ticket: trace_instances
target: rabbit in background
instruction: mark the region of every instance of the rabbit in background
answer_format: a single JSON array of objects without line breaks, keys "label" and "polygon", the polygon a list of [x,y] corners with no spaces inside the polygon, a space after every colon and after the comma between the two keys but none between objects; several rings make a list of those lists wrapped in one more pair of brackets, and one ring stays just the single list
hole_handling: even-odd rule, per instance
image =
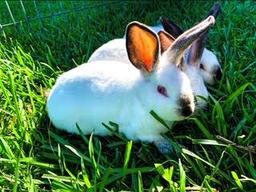
[{"label": "rabbit in background", "polygon": [[127,26],[126,33],[126,49],[129,60],[129,64],[123,64],[117,61],[96,61],[81,65],[64,73],[58,78],[49,95],[47,102],[47,109],[49,117],[55,127],[72,133],[78,133],[78,125],[84,134],[107,135],[111,135],[112,132],[104,127],[101,123],[116,122],[119,126],[119,132],[124,134],[128,139],[152,142],[156,145],[160,152],[165,153],[170,151],[170,143],[163,138],[162,134],[169,130],[150,114],[152,110],[167,122],[182,120],[192,114],[195,108],[194,99],[191,86],[190,81],[186,74],[181,70],[184,64],[183,59],[184,52],[198,37],[209,29],[215,22],[215,18],[211,16],[202,22],[185,32],[172,42],[170,46],[160,54],[161,40],[150,28],[138,22],[132,22]]},{"label": "rabbit in background", "polygon": [[[208,83],[208,84],[212,85],[217,81],[221,79],[222,75],[222,71],[221,66],[218,60],[216,55],[211,51],[206,48],[204,48],[206,43],[207,37],[207,33],[203,36],[201,36],[201,40],[194,43],[193,45],[198,47],[203,46],[204,49],[202,53],[201,60],[198,66],[196,66],[200,69],[200,73],[203,78],[204,82]],[[167,32],[175,38],[176,38],[183,33],[183,31],[179,26],[169,19],[165,18],[160,18],[160,21],[161,25],[153,26],[153,30],[157,32],[164,29]],[[220,4],[216,3],[215,3],[208,13],[207,17],[211,15],[217,18],[221,10]]]}]

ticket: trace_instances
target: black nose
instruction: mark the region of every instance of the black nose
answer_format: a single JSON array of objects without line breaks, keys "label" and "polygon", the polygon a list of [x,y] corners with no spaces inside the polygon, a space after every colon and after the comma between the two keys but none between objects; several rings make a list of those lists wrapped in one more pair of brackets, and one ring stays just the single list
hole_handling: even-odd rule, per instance
[{"label": "black nose", "polygon": [[181,112],[180,110],[181,114],[181,115],[186,117],[191,115],[193,112],[193,110],[191,106],[191,100],[187,97],[184,97],[180,98],[180,100]]},{"label": "black nose", "polygon": [[190,116],[193,112],[192,108],[189,106],[185,106],[187,107],[183,107],[181,111],[181,115],[185,117],[186,117]]},{"label": "black nose", "polygon": [[221,80],[222,76],[222,72],[220,68],[218,68],[215,72],[215,79],[217,80]]}]

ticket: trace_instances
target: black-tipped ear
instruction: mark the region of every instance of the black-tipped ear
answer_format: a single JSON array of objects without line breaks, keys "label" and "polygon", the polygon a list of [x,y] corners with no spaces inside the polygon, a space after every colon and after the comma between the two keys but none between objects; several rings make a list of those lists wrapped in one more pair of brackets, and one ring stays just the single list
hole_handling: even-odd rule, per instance
[{"label": "black-tipped ear", "polygon": [[160,42],[161,49],[161,53],[165,52],[172,44],[175,40],[176,39],[167,33],[168,32],[163,31],[159,31],[158,34]]},{"label": "black-tipped ear", "polygon": [[221,11],[221,7],[219,3],[215,3],[208,13],[208,16],[207,14],[206,18],[210,16],[211,15],[212,16],[216,19],[219,14]]},{"label": "black-tipped ear", "polygon": [[165,31],[167,32],[175,38],[176,38],[182,34],[183,32],[183,30],[177,25],[172,21],[166,18],[162,17],[161,16],[160,21]]},{"label": "black-tipped ear", "polygon": [[137,22],[132,22],[127,26],[126,31],[126,46],[129,59],[134,66],[139,69],[143,69],[145,73],[146,72],[149,73],[153,71],[155,67],[155,66],[158,62],[159,56],[159,40],[157,35],[150,29],[145,25],[141,23]]}]

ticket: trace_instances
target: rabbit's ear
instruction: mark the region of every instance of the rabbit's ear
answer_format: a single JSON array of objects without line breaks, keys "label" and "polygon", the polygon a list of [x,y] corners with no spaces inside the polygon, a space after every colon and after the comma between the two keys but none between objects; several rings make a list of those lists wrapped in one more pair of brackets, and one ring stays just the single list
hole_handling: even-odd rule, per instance
[{"label": "rabbit's ear", "polygon": [[162,17],[161,16],[160,21],[165,31],[167,32],[175,38],[176,38],[182,34],[183,32],[183,30],[177,25],[172,21],[166,18]]},{"label": "rabbit's ear", "polygon": [[213,16],[209,16],[209,17],[201,22],[190,29],[186,31],[176,39],[170,48],[166,51],[167,53],[168,59],[169,57],[170,62],[174,63],[178,66],[181,62],[181,58],[182,60],[185,51],[191,44],[203,35],[204,35],[207,30],[215,23],[215,20]]},{"label": "rabbit's ear", "polygon": [[207,31],[200,35],[200,37],[192,43],[191,47],[189,49],[188,53],[187,62],[188,64],[193,65],[199,68],[200,67],[200,63],[204,48],[205,48],[205,46],[207,38],[208,30]]},{"label": "rabbit's ear", "polygon": [[161,48],[161,53],[162,53],[168,49],[172,44],[175,40],[176,39],[167,33],[163,31],[159,31],[158,34],[160,42]]},{"label": "rabbit's ear", "polygon": [[132,22],[127,26],[126,33],[126,46],[129,59],[134,66],[139,69],[142,69],[148,73],[153,71],[155,67],[155,66],[158,62],[159,56],[159,41],[157,35],[145,25],[138,22]]},{"label": "rabbit's ear", "polygon": [[[207,31],[200,35],[200,36],[197,40],[193,42],[189,50],[188,54],[187,63],[199,67],[200,63],[199,61],[201,60],[202,54],[205,47],[205,46],[207,39],[209,29]],[[220,4],[216,3],[215,3],[208,13],[207,17],[212,16],[215,18],[218,16],[221,10],[220,8]]]}]

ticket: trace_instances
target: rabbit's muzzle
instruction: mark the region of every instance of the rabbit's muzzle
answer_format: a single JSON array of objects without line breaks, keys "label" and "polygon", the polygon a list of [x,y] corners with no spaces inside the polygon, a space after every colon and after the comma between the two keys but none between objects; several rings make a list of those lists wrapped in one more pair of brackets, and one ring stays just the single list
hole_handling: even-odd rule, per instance
[{"label": "rabbit's muzzle", "polygon": [[185,117],[187,117],[191,115],[194,111],[193,103],[193,99],[192,101],[191,98],[186,96],[182,96],[179,101],[181,107],[180,110],[180,114]]},{"label": "rabbit's muzzle", "polygon": [[218,67],[215,71],[214,75],[215,73],[215,79],[219,81],[220,79],[221,81],[222,75],[222,70]]}]

